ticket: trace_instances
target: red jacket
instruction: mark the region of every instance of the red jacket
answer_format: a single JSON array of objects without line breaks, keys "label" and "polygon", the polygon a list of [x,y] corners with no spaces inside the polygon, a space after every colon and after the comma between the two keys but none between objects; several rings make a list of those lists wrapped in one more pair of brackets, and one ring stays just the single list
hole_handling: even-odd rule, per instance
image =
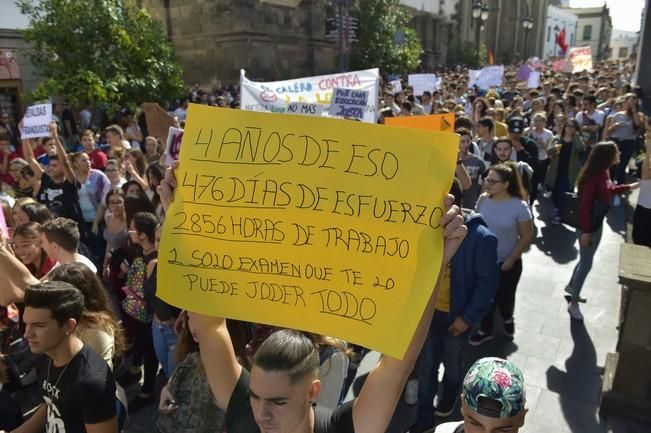
[{"label": "red jacket", "polygon": [[592,223],[593,205],[594,200],[598,200],[605,204],[609,204],[614,196],[630,190],[630,185],[617,185],[612,182],[608,170],[602,172],[593,176],[584,183],[579,193],[579,228],[583,233],[593,233]]}]

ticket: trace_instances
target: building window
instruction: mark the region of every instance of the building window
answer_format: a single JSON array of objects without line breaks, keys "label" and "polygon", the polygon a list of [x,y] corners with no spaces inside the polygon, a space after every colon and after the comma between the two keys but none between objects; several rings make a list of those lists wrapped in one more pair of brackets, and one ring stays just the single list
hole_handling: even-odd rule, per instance
[{"label": "building window", "polygon": [[620,58],[624,58],[628,57],[628,47],[620,47],[619,50],[618,57]]},{"label": "building window", "polygon": [[547,42],[550,42],[551,28],[551,26],[548,26],[547,29]]},{"label": "building window", "polygon": [[583,39],[584,41],[593,39],[592,38],[592,25],[585,25],[583,29]]}]

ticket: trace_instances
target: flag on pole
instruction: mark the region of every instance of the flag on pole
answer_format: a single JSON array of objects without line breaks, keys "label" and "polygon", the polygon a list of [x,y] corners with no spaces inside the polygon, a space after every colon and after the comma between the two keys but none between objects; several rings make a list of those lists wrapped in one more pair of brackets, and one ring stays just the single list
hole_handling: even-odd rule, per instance
[{"label": "flag on pole", "polygon": [[565,40],[566,36],[566,28],[564,27],[558,34],[555,42],[560,48],[560,53],[561,55],[565,55],[567,51],[568,47],[568,45]]}]

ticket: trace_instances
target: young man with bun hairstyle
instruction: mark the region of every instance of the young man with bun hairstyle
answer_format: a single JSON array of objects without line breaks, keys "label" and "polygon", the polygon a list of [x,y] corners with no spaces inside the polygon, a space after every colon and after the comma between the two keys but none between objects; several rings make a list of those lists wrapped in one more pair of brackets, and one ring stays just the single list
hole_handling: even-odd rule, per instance
[{"label": "young man with bun hairstyle", "polygon": [[[280,330],[270,336],[260,347],[254,358],[250,372],[238,363],[224,319],[189,312],[201,350],[202,363],[217,406],[226,412],[226,430],[230,433],[344,433],[348,432],[369,433],[385,433],[409,375],[412,371],[428,332],[438,292],[438,280],[403,358],[399,359],[384,355],[369,375],[358,397],[330,412],[314,406],[322,386],[318,376],[319,357],[318,347],[299,331]],[[446,212],[441,219],[444,241],[443,260],[441,264],[441,276],[467,233],[457,206],[453,206],[454,197],[448,196],[445,201]],[[163,204],[167,207],[173,200],[173,190],[176,185],[173,170],[169,170],[158,189]]]}]

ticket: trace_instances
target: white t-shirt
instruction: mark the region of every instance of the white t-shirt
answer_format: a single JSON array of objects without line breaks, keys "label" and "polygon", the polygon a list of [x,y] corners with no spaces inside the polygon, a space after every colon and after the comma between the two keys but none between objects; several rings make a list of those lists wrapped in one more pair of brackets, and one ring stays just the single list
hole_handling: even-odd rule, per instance
[{"label": "white t-shirt", "polygon": [[[95,265],[90,259],[83,255],[76,253],[74,263],[80,263],[85,265],[86,266],[95,274],[97,273],[97,269]],[[58,261],[52,268],[52,269],[56,268],[61,265]]]},{"label": "white t-shirt", "polygon": [[536,142],[538,150],[538,160],[543,161],[547,158],[547,149],[554,136],[552,131],[548,129],[544,128],[540,133],[533,128],[529,128],[526,135]]},{"label": "white t-shirt", "polygon": [[[596,125],[603,126],[604,122],[604,120],[606,116],[604,112],[600,110],[595,110],[593,113],[589,114],[586,113],[588,118],[595,122]],[[579,112],[576,116],[576,120],[578,121],[581,126],[583,126],[584,114],[584,112]]]},{"label": "white t-shirt", "polygon": [[178,107],[173,113],[173,115],[177,117],[180,122],[185,120],[186,118],[187,113],[185,109],[182,107]]}]

